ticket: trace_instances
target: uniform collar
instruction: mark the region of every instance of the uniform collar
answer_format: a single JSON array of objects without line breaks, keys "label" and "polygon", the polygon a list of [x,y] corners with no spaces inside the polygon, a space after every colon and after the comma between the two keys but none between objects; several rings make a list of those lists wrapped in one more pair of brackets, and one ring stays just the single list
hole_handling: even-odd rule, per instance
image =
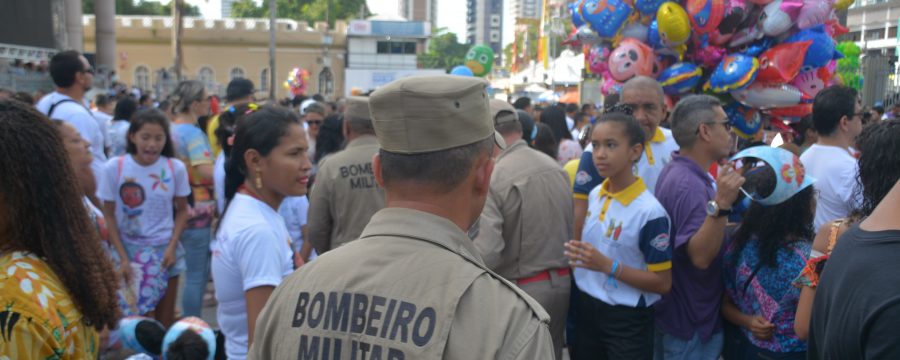
[{"label": "uniform collar", "polygon": [[600,197],[609,197],[616,200],[623,205],[627,206],[646,190],[645,184],[641,178],[637,176],[637,180],[626,188],[621,191],[614,193],[608,192],[609,184],[609,179],[604,180],[599,191]]},{"label": "uniform collar", "polygon": [[373,135],[363,135],[356,138],[348,143],[345,148],[349,148],[367,145],[377,145],[378,143],[377,137]]},{"label": "uniform collar", "polygon": [[394,236],[410,238],[427,242],[443,247],[476,263],[483,265],[483,261],[479,255],[471,239],[456,224],[445,218],[422,211],[406,208],[384,208],[373,215],[369,223],[362,232],[360,238],[379,236]]},{"label": "uniform collar", "polygon": [[523,149],[521,148],[527,147],[527,143],[522,139],[519,139],[508,146],[498,157],[498,161],[502,158],[518,149]]},{"label": "uniform collar", "polygon": [[661,129],[657,126],[654,135],[650,140],[650,142],[655,143],[661,143],[665,141],[665,135]]}]

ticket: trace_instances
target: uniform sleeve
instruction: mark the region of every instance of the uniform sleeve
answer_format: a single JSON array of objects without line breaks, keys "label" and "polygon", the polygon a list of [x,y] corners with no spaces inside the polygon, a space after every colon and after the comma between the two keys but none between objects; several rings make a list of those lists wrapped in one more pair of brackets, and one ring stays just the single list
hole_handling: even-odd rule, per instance
[{"label": "uniform sleeve", "polygon": [[593,164],[592,153],[591,151],[584,151],[581,156],[574,182],[573,192],[576,199],[582,199],[586,200],[591,190],[602,183],[603,179],[599,174]]},{"label": "uniform sleeve", "polygon": [[[278,245],[278,241],[286,241],[286,239],[278,239],[275,232],[263,225],[254,225],[244,230],[236,239],[235,245],[238,263],[242,277],[242,289],[246,291],[261,286],[276,286],[281,282],[283,275],[283,263],[277,259],[282,259],[286,256]],[[269,259],[266,261],[259,261],[259,259]]]},{"label": "uniform sleeve", "polygon": [[310,194],[307,224],[307,233],[308,239],[319,255],[330,250],[330,240],[333,224],[331,204],[331,196],[332,192],[328,166],[323,166],[320,170],[317,176],[320,180],[315,183]]},{"label": "uniform sleeve", "polygon": [[639,246],[649,270],[655,272],[670,270],[672,266],[671,262],[673,250],[670,238],[670,232],[669,219],[664,216],[647,221],[641,229],[639,236]]},{"label": "uniform sleeve", "polygon": [[201,129],[195,129],[197,130],[192,132],[187,143],[187,155],[190,162],[191,166],[204,165],[213,163],[210,146]]},{"label": "uniform sleeve", "polygon": [[706,212],[705,208],[706,202],[702,196],[698,196],[697,192],[684,191],[680,191],[675,197],[675,202],[671,208],[671,218],[672,226],[678,229],[678,233],[674,234],[674,247],[676,248],[686,244],[700,228],[706,219]]},{"label": "uniform sleeve", "polygon": [[104,179],[98,179],[99,188],[98,189],[98,195],[101,200],[115,202],[116,200],[116,190],[115,188],[117,184],[116,178],[117,174],[119,157],[116,157],[111,159],[103,166],[101,176]]},{"label": "uniform sleeve", "polygon": [[189,184],[188,178],[188,174],[185,166],[183,162],[177,159],[172,158],[168,161],[171,161],[174,169],[174,193],[176,197],[185,197],[191,194],[191,188]]},{"label": "uniform sleeve", "polygon": [[860,336],[863,354],[865,359],[900,359],[900,334],[897,330],[896,324],[900,318],[900,303],[896,300],[882,309],[877,313],[872,315],[868,321],[868,325]]},{"label": "uniform sleeve", "polygon": [[540,319],[527,303],[511,290],[486,274],[475,280],[459,300],[448,337],[443,359],[553,359],[555,356],[548,323]]},{"label": "uniform sleeve", "polygon": [[[486,266],[491,269],[495,269],[499,264],[501,258],[501,254],[505,247],[505,241],[502,233],[504,217],[502,212],[503,200],[500,194],[496,193],[492,190],[486,200],[485,205],[479,220],[479,224],[478,233],[473,242]],[[511,188],[511,197],[515,191]]]}]

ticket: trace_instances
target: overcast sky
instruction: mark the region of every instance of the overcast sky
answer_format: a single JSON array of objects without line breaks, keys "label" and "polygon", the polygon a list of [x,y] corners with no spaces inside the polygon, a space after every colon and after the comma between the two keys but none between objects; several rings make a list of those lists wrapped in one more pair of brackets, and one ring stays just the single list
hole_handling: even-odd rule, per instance
[{"label": "overcast sky", "polygon": [[[464,42],[466,25],[466,7],[461,5],[466,4],[461,0],[437,0],[438,6],[436,27],[446,27],[457,34],[458,39]],[[373,13],[387,15],[396,15],[398,11],[398,0],[367,0],[368,6]],[[204,17],[217,18],[221,16],[220,0],[187,0],[187,2],[200,8]],[[263,0],[256,0],[258,3]],[[164,3],[169,1],[162,0]]]}]

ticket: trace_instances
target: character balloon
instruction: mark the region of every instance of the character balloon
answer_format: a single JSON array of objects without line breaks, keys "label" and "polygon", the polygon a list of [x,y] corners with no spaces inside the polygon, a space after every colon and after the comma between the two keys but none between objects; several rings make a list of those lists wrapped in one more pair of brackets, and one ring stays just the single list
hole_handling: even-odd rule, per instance
[{"label": "character balloon", "polygon": [[494,52],[490,47],[483,45],[475,45],[467,52],[465,66],[469,68],[475,76],[481,77],[489,73],[490,73],[494,60]]},{"label": "character balloon", "polygon": [[632,38],[627,38],[622,40],[619,46],[611,54],[609,60],[609,70],[613,78],[622,82],[626,81],[637,75],[648,76],[652,75],[654,66],[655,56],[652,50],[642,42]]},{"label": "character balloon", "polygon": [[803,65],[805,71],[824,66],[833,59],[839,59],[843,57],[840,52],[836,51],[833,39],[826,33],[823,24],[809,29],[802,30],[791,36],[784,41],[785,43],[807,41],[812,41],[812,43],[806,52]]},{"label": "character balloon", "polygon": [[685,43],[690,37],[691,27],[688,15],[684,9],[677,3],[669,1],[662,4],[657,11],[657,19],[660,41],[663,46],[673,49]]},{"label": "character balloon", "polygon": [[692,63],[681,62],[683,63],[677,63],[662,71],[657,79],[666,94],[673,96],[678,96],[690,93],[695,89],[700,82],[702,77],[702,68]]},{"label": "character balloon", "polygon": [[724,17],[725,7],[725,0],[686,0],[686,9],[690,19],[694,31],[699,34],[707,34],[712,32],[718,28]]},{"label": "character balloon", "polygon": [[829,83],[832,77],[832,73],[827,66],[811,71],[801,73],[795,77],[791,84],[796,87],[805,94],[813,99],[822,90],[829,85]]},{"label": "character balloon", "polygon": [[750,139],[754,137],[754,135],[762,129],[762,122],[760,113],[756,109],[748,107],[736,102],[725,105],[724,109],[732,125],[734,132],[739,136],[746,139]]},{"label": "character balloon", "polygon": [[756,81],[760,83],[784,83],[790,81],[798,75],[803,64],[803,56],[810,45],[812,41],[802,41],[800,42],[781,44],[771,48],[763,53],[759,58],[760,64],[760,70],[757,76]]},{"label": "character balloon", "polygon": [[622,0],[584,0],[580,7],[580,13],[583,18],[602,38],[611,39],[615,38],[619,33],[623,26],[630,18],[634,11],[631,5]]},{"label": "character balloon", "polygon": [[796,105],[802,102],[811,100],[811,98],[804,94],[794,86],[786,84],[753,84],[747,88],[731,92],[733,98],[745,105],[760,109],[768,109],[782,107],[788,107]]},{"label": "character balloon", "polygon": [[716,93],[722,93],[735,90],[743,89],[752,83],[756,76],[759,69],[759,61],[754,57],[741,54],[732,54],[725,57],[713,72],[708,81],[704,86],[704,89],[709,89]]},{"label": "character balloon", "polygon": [[784,33],[792,27],[793,23],[797,18],[803,5],[802,0],[777,0],[765,6],[760,16],[758,25],[766,36],[776,37]]}]

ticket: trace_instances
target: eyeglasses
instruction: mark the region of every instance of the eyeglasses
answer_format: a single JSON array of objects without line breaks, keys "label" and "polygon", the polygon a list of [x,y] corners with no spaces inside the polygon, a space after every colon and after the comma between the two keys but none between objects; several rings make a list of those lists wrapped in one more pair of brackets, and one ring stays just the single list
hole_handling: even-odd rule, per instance
[{"label": "eyeglasses", "polygon": [[[701,124],[718,124],[723,125],[726,131],[730,132],[732,128],[732,125],[730,121],[727,120],[723,122],[714,121],[712,122],[701,122]],[[700,130],[699,125],[695,133],[695,134],[699,134]]]},{"label": "eyeglasses", "polygon": [[630,105],[624,104],[617,104],[612,106],[604,108],[603,114],[618,113],[623,113],[627,115],[633,115],[633,109]]},{"label": "eyeglasses", "polygon": [[311,120],[306,122],[310,125],[314,125],[319,126],[324,122],[320,120]]},{"label": "eyeglasses", "polygon": [[652,103],[645,103],[643,104],[624,104],[622,105],[628,106],[634,110],[642,110],[645,112],[655,112],[660,107],[656,104]]}]

